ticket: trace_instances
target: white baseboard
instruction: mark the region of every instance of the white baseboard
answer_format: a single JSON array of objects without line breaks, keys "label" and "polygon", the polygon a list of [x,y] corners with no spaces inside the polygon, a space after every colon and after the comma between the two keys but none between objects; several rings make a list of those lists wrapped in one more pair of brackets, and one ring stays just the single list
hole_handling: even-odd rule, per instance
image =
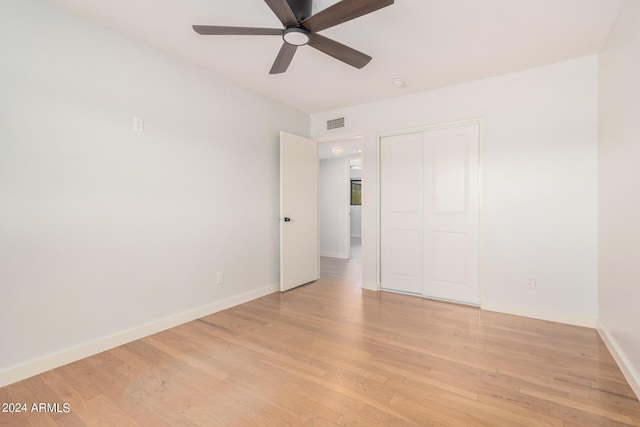
[{"label": "white baseboard", "polygon": [[320,254],[321,257],[325,257],[343,259],[348,259],[348,258],[345,253],[333,252],[321,251]]},{"label": "white baseboard", "polygon": [[596,328],[596,319],[590,317],[571,314],[559,312],[555,312],[533,309],[527,307],[515,306],[504,304],[488,302],[481,302],[480,308],[483,310],[498,312],[518,316],[573,325],[591,328]]},{"label": "white baseboard", "polygon": [[636,395],[639,400],[640,398],[640,375],[630,362],[626,354],[621,348],[617,340],[611,335],[599,319],[597,322],[597,329],[603,341],[616,362],[633,391]]},{"label": "white baseboard", "polygon": [[369,281],[363,278],[362,285],[362,289],[379,292],[380,290],[378,283],[374,281]]},{"label": "white baseboard", "polygon": [[250,301],[279,291],[279,284],[274,284],[199,307],[167,317],[153,321],[131,329],[95,340],[78,346],[23,363],[19,365],[0,372],[0,387],[20,381],[41,373],[76,361],[148,336],[162,331],[197,319]]}]

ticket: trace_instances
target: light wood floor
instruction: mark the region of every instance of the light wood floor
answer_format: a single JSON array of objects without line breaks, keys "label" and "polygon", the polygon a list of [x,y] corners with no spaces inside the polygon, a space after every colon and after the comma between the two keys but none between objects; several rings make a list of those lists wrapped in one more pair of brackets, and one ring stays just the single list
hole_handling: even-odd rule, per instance
[{"label": "light wood floor", "polygon": [[274,294],[175,328],[0,389],[0,402],[28,402],[69,403],[70,414],[0,414],[0,426],[98,425],[131,426],[377,426],[640,426],[640,405],[595,330],[481,311],[477,309],[395,294],[362,291],[357,284],[359,264],[323,258],[323,280],[283,294]]}]

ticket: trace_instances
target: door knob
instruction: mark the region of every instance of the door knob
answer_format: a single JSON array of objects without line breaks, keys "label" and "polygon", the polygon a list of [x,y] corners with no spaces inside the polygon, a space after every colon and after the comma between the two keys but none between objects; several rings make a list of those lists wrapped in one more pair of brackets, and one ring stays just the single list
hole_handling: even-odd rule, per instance
[{"label": "door knob", "polygon": [[284,220],[284,222],[289,222],[292,220],[288,217],[285,217]]}]

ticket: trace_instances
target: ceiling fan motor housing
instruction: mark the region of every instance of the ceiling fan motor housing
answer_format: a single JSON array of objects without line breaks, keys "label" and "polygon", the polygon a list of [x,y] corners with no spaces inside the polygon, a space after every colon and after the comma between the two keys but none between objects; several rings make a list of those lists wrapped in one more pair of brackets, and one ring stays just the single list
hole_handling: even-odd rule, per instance
[{"label": "ceiling fan motor housing", "polygon": [[312,12],[312,0],[286,0],[295,16],[298,21],[299,22],[310,17]]}]

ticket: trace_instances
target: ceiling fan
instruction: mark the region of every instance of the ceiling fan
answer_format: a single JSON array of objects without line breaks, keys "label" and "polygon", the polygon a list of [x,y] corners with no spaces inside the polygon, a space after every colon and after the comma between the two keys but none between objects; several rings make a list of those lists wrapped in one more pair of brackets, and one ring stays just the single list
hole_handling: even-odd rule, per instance
[{"label": "ceiling fan", "polygon": [[285,73],[290,64],[298,46],[308,45],[337,59],[359,69],[368,64],[372,58],[365,54],[321,35],[317,32],[362,16],[392,4],[395,0],[343,0],[311,16],[312,0],[264,0],[282,23],[285,29],[197,25],[192,27],[199,35],[281,35],[284,41],[269,74]]}]

